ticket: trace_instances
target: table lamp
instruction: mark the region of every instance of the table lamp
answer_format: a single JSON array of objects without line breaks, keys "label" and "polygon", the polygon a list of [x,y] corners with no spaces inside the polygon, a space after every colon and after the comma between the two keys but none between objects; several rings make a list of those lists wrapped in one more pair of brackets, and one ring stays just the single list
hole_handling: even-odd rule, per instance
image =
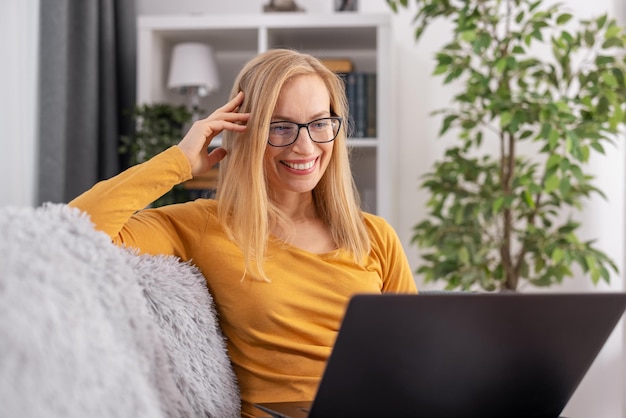
[{"label": "table lamp", "polygon": [[174,89],[178,89],[180,93],[190,97],[190,110],[193,116],[193,120],[197,120],[199,107],[200,98],[208,95],[216,91],[219,87],[219,77],[211,46],[204,43],[193,42],[178,43],[174,46],[171,57],[169,75],[167,84],[168,88]]}]

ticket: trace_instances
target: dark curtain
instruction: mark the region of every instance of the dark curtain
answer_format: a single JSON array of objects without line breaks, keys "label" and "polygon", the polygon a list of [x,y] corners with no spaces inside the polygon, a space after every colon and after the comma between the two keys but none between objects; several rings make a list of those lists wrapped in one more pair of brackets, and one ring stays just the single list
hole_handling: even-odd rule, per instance
[{"label": "dark curtain", "polygon": [[117,174],[121,167],[118,149],[120,136],[128,134],[134,129],[130,113],[135,103],[136,17],[134,0],[45,0],[40,2],[39,144],[38,204],[45,202],[66,202],[88,189],[96,182]]}]

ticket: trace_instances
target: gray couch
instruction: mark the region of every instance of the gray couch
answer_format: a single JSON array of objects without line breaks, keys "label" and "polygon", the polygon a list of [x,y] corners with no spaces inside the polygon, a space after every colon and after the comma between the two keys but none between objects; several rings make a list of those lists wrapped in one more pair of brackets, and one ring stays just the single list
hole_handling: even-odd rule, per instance
[{"label": "gray couch", "polygon": [[140,256],[130,250],[114,246],[105,234],[95,231],[87,216],[64,205],[51,204],[36,208],[0,208],[0,416],[5,417],[38,418],[131,417],[135,418],[184,417],[240,417],[240,401],[238,387],[218,324],[213,302],[203,278],[195,268],[172,257]]}]

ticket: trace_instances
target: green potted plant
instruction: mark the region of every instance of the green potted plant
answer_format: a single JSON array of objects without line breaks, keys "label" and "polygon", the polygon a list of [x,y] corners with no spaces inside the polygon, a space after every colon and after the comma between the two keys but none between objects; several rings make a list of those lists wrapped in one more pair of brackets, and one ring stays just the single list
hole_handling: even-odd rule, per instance
[{"label": "green potted plant", "polygon": [[[183,137],[192,119],[192,115],[185,106],[166,103],[136,105],[132,113],[136,128],[134,134],[120,138],[121,145],[118,151],[127,158],[129,166],[144,162],[166,149],[178,143]],[[190,200],[189,194],[182,185],[177,185],[168,193],[154,202],[152,206],[156,207]]]},{"label": "green potted plant", "polygon": [[[520,285],[551,286],[573,275],[576,264],[596,284],[601,280],[610,281],[610,270],[617,272],[616,264],[590,241],[582,242],[577,234],[580,225],[573,219],[591,194],[604,195],[593,183],[594,178],[585,168],[592,153],[604,153],[606,146],[613,143],[626,121],[626,61],[624,57],[626,38],[625,31],[606,15],[587,20],[577,19],[561,4],[544,5],[542,0],[416,0],[415,37],[418,41],[431,23],[442,17],[452,25],[451,40],[436,52],[434,74],[459,87],[449,108],[434,112],[443,119],[439,137],[455,136],[453,142],[425,176],[421,185],[429,194],[427,218],[415,225],[411,242],[422,249],[423,264],[417,271],[426,282],[443,281],[448,289],[518,290]],[[408,0],[386,0],[394,11],[408,7]]]}]

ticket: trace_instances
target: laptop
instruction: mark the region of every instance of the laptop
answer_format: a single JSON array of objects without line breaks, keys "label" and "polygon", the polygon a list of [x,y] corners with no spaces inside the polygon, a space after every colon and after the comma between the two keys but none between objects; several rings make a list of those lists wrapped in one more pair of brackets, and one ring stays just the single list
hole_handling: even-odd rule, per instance
[{"label": "laptop", "polygon": [[334,346],[313,401],[258,404],[258,408],[275,417],[291,418],[376,417],[524,417],[558,417],[608,338],[626,308],[626,293],[534,294],[505,293],[493,294],[451,293],[411,295],[356,295],[350,301]]}]

